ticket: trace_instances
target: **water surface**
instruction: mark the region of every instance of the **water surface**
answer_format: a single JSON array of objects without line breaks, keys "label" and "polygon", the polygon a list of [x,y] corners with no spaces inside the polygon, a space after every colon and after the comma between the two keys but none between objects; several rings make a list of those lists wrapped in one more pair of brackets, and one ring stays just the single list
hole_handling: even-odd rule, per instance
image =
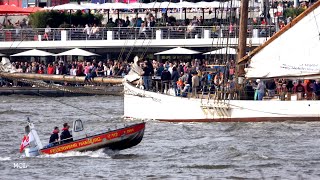
[{"label": "water surface", "polygon": [[[107,128],[117,128],[136,122],[123,120],[123,98],[110,96],[65,97],[61,98],[50,98],[14,95],[16,96],[0,96],[0,179],[118,179],[265,179],[320,179],[320,122],[243,123],[164,123],[153,121],[147,121],[144,139],[138,146],[118,152],[107,150],[101,150],[90,152],[69,152],[64,154],[44,155],[33,158],[27,158],[18,151],[24,131],[25,121],[28,116],[34,122],[43,143],[47,142],[54,126],[62,127],[63,122],[73,123],[72,121],[79,118],[85,121],[85,129],[90,132],[99,132]],[[24,163],[27,168],[15,168],[13,163]]]}]

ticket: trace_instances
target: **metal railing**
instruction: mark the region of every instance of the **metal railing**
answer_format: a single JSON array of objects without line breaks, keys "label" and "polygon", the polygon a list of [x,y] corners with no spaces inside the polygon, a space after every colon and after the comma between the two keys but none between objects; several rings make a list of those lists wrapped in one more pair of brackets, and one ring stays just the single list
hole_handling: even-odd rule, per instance
[{"label": "metal railing", "polygon": [[[49,32],[45,33],[45,28],[40,28],[34,29],[30,28],[16,29],[0,29],[0,42],[9,41],[59,41],[65,38],[65,40],[128,40],[151,39],[149,40],[158,39],[156,40],[165,39],[179,39],[222,38],[238,38],[239,27],[237,26],[232,27],[226,26],[197,26],[191,29],[186,26],[172,26],[168,27],[153,27],[151,28],[147,27],[144,29],[137,27],[99,27],[95,32],[91,28],[88,32],[83,28],[51,28]],[[249,26],[247,34],[248,38],[270,37],[274,34],[276,30],[275,26]]]}]

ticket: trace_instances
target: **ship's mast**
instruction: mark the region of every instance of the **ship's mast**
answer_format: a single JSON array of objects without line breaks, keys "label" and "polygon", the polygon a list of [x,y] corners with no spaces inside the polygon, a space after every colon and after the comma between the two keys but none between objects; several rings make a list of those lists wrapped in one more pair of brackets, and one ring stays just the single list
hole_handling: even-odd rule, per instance
[{"label": "ship's mast", "polygon": [[238,78],[240,76],[244,76],[245,72],[244,71],[244,65],[242,64],[238,64],[239,60],[246,55],[246,50],[247,30],[248,16],[248,12],[249,0],[241,0],[240,18],[240,22],[239,27],[240,25],[239,33],[238,52],[237,63],[236,78]]}]

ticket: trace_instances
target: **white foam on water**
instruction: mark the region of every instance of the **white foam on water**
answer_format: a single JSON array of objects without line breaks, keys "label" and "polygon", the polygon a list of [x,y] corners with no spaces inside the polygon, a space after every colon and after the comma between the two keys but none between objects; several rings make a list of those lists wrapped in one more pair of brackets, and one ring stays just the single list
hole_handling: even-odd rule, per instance
[{"label": "white foam on water", "polygon": [[9,157],[0,157],[0,161],[10,161],[12,159]]},{"label": "white foam on water", "polygon": [[40,158],[54,158],[71,157],[85,157],[102,158],[107,158],[107,159],[111,158],[109,154],[108,156],[109,153],[105,153],[107,152],[103,149],[100,149],[96,151],[95,151],[77,152],[79,151],[71,151],[63,153],[51,154],[52,155],[45,154],[47,155],[43,155],[37,156]]}]

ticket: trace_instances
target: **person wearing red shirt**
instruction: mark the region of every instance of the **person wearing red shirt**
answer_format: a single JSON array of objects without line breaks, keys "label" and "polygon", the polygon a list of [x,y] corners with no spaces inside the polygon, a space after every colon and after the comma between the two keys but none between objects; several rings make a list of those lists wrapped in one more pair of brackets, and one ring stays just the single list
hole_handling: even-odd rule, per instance
[{"label": "person wearing red shirt", "polygon": [[42,66],[40,66],[38,72],[38,74],[44,74],[44,70]]},{"label": "person wearing red shirt", "polygon": [[49,64],[47,70],[47,74],[54,74],[54,72],[55,68],[51,65],[53,64]]}]

